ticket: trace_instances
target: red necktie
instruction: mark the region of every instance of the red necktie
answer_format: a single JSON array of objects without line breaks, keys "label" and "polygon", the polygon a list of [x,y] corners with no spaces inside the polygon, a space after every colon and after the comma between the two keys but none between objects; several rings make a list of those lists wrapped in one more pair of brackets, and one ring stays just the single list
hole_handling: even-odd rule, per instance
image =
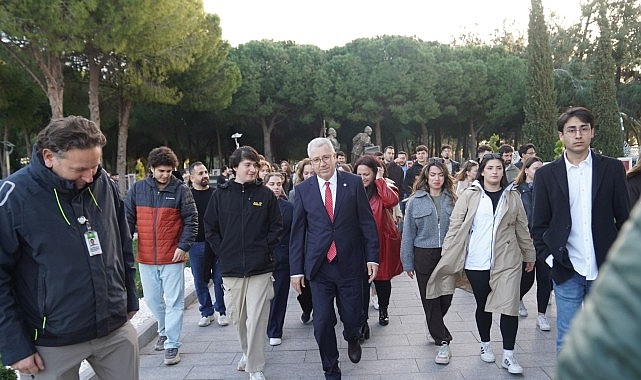
[{"label": "red necktie", "polygon": [[[333,203],[332,194],[329,182],[326,182],[325,197],[325,207],[329,217],[333,223]],[[335,242],[336,241],[332,241],[327,254],[327,259],[329,263],[336,257],[337,253]]]}]

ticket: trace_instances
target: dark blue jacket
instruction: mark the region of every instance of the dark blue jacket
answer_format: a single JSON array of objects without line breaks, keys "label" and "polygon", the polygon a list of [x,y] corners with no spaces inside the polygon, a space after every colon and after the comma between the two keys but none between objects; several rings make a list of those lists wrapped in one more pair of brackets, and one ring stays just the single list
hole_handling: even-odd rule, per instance
[{"label": "dark blue jacket", "polygon": [[[0,354],[5,364],[11,364],[36,352],[35,345],[58,347],[79,343],[105,336],[119,328],[128,320],[127,312],[139,309],[135,285],[135,269],[131,238],[127,224],[124,206],[116,186],[101,167],[90,185],[81,190],[75,189],[73,182],[62,179],[44,165],[42,157],[34,153],[31,164],[0,182]],[[93,230],[97,232],[103,253],[90,257],[84,235],[88,223],[80,224],[80,216],[85,217]]]},{"label": "dark blue jacket", "polygon": [[283,226],[277,198],[270,189],[262,185],[262,181],[258,180],[254,182],[242,184],[235,181],[230,181],[217,186],[217,190],[213,194],[203,218],[206,239],[219,259],[222,277],[244,277],[271,272],[274,268],[274,251],[283,233]]}]

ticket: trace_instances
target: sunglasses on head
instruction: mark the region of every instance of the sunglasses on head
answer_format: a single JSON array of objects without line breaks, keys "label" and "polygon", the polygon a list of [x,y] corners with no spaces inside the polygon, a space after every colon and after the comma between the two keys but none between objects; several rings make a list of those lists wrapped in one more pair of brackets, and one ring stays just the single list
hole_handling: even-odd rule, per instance
[{"label": "sunglasses on head", "polygon": [[502,155],[499,153],[490,153],[483,155],[482,159],[484,160],[495,159],[502,159]]}]

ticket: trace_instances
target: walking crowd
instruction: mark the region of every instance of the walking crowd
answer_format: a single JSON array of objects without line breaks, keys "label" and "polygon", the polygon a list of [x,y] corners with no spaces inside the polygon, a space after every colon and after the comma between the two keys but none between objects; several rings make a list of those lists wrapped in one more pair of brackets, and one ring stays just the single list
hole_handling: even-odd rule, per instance
[{"label": "walking crowd", "polygon": [[[213,323],[235,326],[242,356],[235,369],[249,373],[249,379],[265,379],[265,344],[281,345],[290,286],[298,293],[301,324],[312,324],[326,379],[341,379],[336,327],[340,317],[350,362],[360,362],[363,342],[370,338],[368,307],[378,308],[378,325],[388,326],[393,277],[403,274],[416,279],[436,364],[447,365],[452,357],[450,344],[455,338],[444,322],[457,286],[468,284],[476,302],[475,320],[480,338],[479,356],[482,362],[496,362],[490,335],[493,313],[498,313],[502,343],[501,366],[511,374],[524,373],[515,353],[519,317],[529,316],[522,299],[537,281],[537,327],[545,333],[553,330],[545,315],[553,288],[557,308],[556,347],[565,373],[586,358],[566,352],[564,341],[576,339],[572,322],[584,304],[612,246],[638,197],[640,162],[627,173],[621,161],[594,152],[589,145],[595,136],[594,117],[588,109],[574,106],[558,116],[557,129],[566,151],[557,159],[545,164],[531,143],[518,148],[519,162],[514,162],[514,148],[505,143],[495,152],[487,145],[479,146],[476,157],[459,164],[450,145],[441,146],[440,157],[428,157],[429,147],[418,144],[412,157],[387,145],[383,151],[353,155],[353,163],[347,163],[335,136],[314,138],[307,146],[307,157],[290,167],[288,160],[272,165],[251,146],[238,147],[229,158],[229,165],[211,186],[208,168],[200,161],[192,162],[184,179],[174,175],[179,159],[169,147],[155,147],[148,155],[148,177],[132,185],[123,200],[113,179],[100,166],[105,137],[92,121],[74,116],[53,120],[38,136],[29,165],[0,182],[0,359],[29,379],[76,379],[81,361],[87,359],[100,379],[138,379],[139,355],[135,330],[129,321],[139,309],[135,283],[136,260],[146,303],[159,323],[155,350],[164,351],[164,365],[179,364],[184,308],[184,268],[189,259],[201,316],[197,325],[204,328]],[[638,236],[641,213],[637,213],[633,229]],[[132,236],[137,234],[137,253],[133,251]],[[211,281],[214,289],[213,301],[208,287]]]}]

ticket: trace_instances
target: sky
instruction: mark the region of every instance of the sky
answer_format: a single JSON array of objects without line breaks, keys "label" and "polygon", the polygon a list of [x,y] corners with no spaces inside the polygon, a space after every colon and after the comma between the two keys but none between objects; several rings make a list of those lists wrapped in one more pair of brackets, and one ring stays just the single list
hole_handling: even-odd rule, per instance
[{"label": "sky", "polygon": [[[508,29],[526,36],[529,17],[530,0],[368,0],[324,0],[320,1],[300,0],[204,0],[205,11],[219,15],[224,38],[234,47],[252,40],[270,39],[276,41],[290,40],[300,44],[311,44],[324,49],[341,46],[357,38],[368,38],[385,35],[415,36],[425,41],[437,41],[450,44],[453,38],[465,33],[474,33],[486,40],[496,30]],[[546,21],[550,22],[550,15],[554,12],[565,26],[579,21],[580,16],[580,4],[587,0],[542,0]]]}]

